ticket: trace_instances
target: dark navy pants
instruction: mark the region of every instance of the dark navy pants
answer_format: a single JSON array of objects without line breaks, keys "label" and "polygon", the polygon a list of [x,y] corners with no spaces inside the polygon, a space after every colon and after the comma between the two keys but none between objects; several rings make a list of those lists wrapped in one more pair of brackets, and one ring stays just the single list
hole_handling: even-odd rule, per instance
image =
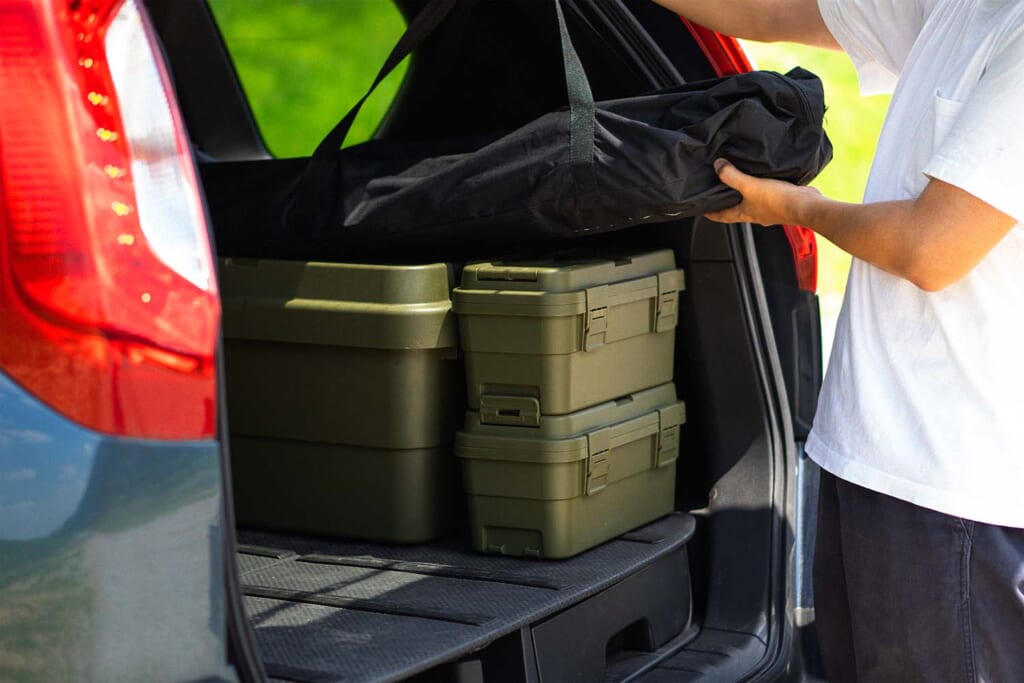
[{"label": "dark navy pants", "polygon": [[1024,529],[993,526],[944,515],[846,482],[822,471],[814,571],[816,623],[828,678],[832,683],[859,681],[866,683],[959,682],[1024,683]]}]

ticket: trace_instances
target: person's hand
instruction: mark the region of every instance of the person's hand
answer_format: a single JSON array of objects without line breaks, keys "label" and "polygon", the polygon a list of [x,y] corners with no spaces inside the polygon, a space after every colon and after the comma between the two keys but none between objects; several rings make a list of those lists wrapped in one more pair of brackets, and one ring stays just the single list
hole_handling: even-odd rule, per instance
[{"label": "person's hand", "polygon": [[822,196],[818,190],[772,179],[762,179],[747,175],[725,159],[717,159],[715,163],[715,169],[723,183],[740,192],[744,200],[735,207],[706,214],[706,217],[713,221],[727,223],[747,222],[764,225],[799,223],[800,204],[809,198]]}]

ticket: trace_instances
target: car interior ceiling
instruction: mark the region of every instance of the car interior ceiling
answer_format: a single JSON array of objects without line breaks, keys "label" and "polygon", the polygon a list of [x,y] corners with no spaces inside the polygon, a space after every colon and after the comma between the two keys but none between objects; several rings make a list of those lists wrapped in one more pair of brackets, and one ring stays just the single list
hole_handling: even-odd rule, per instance
[{"label": "car interior ceiling", "polygon": [[[605,249],[672,247],[688,281],[681,302],[675,361],[677,390],[687,406],[687,425],[682,431],[676,499],[678,510],[694,512],[698,519],[696,534],[688,544],[695,622],[703,630],[692,649],[717,650],[743,659],[741,670],[748,671],[760,662],[780,607],[773,589],[779,583],[780,487],[780,437],[774,433],[757,330],[753,329],[743,242],[738,231],[698,219],[661,224],[582,239]],[[399,141],[419,141],[509,130],[566,103],[556,25],[550,19],[548,2],[468,2],[419,50],[378,136]],[[251,120],[226,93],[242,93],[235,80],[233,88],[224,88],[233,78],[202,0],[147,0],[168,56],[186,121],[197,148],[210,158],[259,157],[261,153]],[[599,22],[591,3],[579,2],[569,14],[570,29],[598,100],[636,95],[656,86],[628,56],[620,43],[593,29]],[[648,15],[650,2],[630,2],[641,25],[662,16]],[[692,62],[678,71],[692,74],[709,68],[692,66],[693,46],[675,56]],[[423,5],[422,0],[397,0],[407,18]]]}]

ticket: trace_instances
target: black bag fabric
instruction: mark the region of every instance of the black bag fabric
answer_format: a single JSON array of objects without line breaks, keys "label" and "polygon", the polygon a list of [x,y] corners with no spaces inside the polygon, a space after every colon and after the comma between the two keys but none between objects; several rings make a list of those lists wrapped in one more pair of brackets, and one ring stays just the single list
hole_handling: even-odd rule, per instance
[{"label": "black bag fabric", "polygon": [[386,62],[369,92],[321,143],[311,158],[212,163],[201,166],[220,254],[324,261],[448,243],[485,251],[535,241],[587,235],[700,214],[737,205],[740,195],[720,182],[711,165],[717,157],[726,157],[747,173],[806,185],[831,160],[832,148],[822,126],[824,111],[822,84],[813,74],[798,68],[785,76],[768,72],[756,72],[662,90],[642,96],[595,103],[585,73],[569,35],[560,0],[553,0],[559,26],[569,106],[545,115],[516,130],[500,136],[421,143],[376,140],[338,151],[363,102],[388,73],[442,22],[459,0],[432,0],[416,16]]}]

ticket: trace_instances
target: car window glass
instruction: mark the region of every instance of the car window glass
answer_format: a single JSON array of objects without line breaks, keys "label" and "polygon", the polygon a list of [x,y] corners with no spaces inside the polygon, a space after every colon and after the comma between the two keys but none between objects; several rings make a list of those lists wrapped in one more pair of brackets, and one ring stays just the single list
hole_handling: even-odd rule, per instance
[{"label": "car window glass", "polygon": [[[364,93],[405,28],[405,21],[393,3],[387,0],[208,0],[268,150],[278,157],[308,156],[319,142]],[[377,90],[363,108],[346,141],[347,146],[369,139],[386,114],[405,75],[406,64],[402,64]]]}]

